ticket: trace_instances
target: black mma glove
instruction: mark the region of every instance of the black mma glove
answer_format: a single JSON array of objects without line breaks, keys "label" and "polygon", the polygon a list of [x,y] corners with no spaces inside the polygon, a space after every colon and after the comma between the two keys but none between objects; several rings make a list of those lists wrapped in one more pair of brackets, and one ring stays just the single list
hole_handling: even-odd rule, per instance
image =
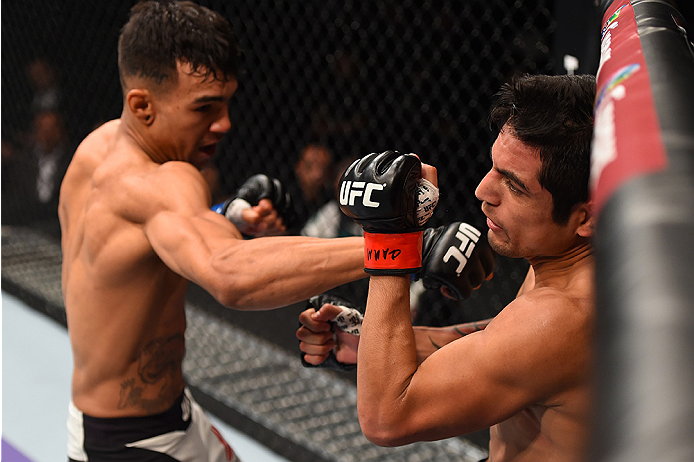
[{"label": "black mma glove", "polygon": [[423,270],[417,277],[422,280],[426,289],[439,289],[442,285],[448,288],[451,294],[455,296],[458,301],[469,297],[473,289],[480,285],[493,271],[496,256],[487,241],[486,236],[469,224],[457,222],[437,228],[430,228],[425,230],[423,236]]},{"label": "black mma glove", "polygon": [[[334,333],[336,327],[345,332],[355,335],[359,335],[361,330],[361,324],[363,320],[363,316],[359,310],[350,303],[336,296],[329,294],[322,294],[311,297],[307,302],[307,308],[313,308],[317,311],[325,304],[330,304],[338,306],[342,309],[342,313],[337,316],[330,322],[331,329]],[[342,371],[348,371],[356,369],[356,364],[346,364],[338,361],[333,351],[331,351],[327,359],[318,365],[314,365],[305,361],[305,353],[301,352],[301,362],[304,367],[311,368],[324,368]]]},{"label": "black mma glove", "polygon": [[213,206],[212,210],[223,215],[233,223],[241,230],[246,226],[241,217],[242,211],[252,206],[256,206],[261,200],[266,198],[270,200],[279,217],[281,217],[285,226],[289,228],[294,217],[294,212],[290,195],[285,190],[280,181],[262,174],[257,174],[247,179],[237,191],[234,196],[222,203]]},{"label": "black mma glove", "polygon": [[363,227],[365,242],[365,272],[372,274],[405,274],[418,272],[421,268],[422,226],[432,214],[438,200],[438,191],[434,185],[421,178],[421,161],[413,154],[402,154],[396,151],[386,151],[382,153],[372,153],[356,161],[346,169],[340,180],[339,202],[342,212]]}]

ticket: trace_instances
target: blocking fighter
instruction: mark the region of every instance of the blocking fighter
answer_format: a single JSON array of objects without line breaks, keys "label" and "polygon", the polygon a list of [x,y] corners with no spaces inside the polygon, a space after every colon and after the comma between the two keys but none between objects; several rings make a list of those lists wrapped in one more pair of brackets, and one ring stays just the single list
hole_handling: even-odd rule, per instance
[{"label": "blocking fighter", "polygon": [[[594,221],[588,187],[595,79],[591,76],[522,76],[501,87],[489,119],[500,131],[491,151],[492,167],[477,187],[476,195],[487,218],[489,244],[498,254],[528,260],[531,266],[516,298],[493,319],[483,324],[437,329],[413,328],[409,317],[409,276],[387,270],[371,274],[368,301],[359,336],[344,342],[345,333],[333,338],[329,323],[342,313],[337,300],[319,298],[299,317],[303,325],[297,332],[306,363],[318,364],[331,354],[341,363],[357,363],[358,418],[366,438],[379,445],[392,446],[456,436],[490,427],[489,461],[557,461],[576,462],[584,460],[590,422],[592,333],[595,313],[593,280],[594,261],[591,243]],[[347,203],[342,210],[376,235],[394,230],[382,225],[388,216]],[[358,166],[346,172],[342,181],[360,181],[384,169],[377,158],[365,157]],[[402,233],[410,233],[403,215],[395,224]],[[399,183],[390,192],[395,202],[401,198]],[[434,170],[423,176],[435,178]]]}]

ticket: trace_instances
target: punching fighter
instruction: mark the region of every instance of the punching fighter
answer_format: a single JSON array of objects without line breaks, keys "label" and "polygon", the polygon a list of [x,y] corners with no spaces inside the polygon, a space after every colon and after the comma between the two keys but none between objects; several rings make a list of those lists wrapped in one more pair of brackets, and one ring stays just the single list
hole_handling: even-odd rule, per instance
[{"label": "punching fighter", "polygon": [[[392,446],[457,436],[490,427],[489,461],[557,461],[576,462],[584,460],[590,422],[592,333],[594,317],[594,261],[591,243],[594,221],[588,190],[595,82],[592,76],[522,76],[503,86],[497,96],[489,120],[500,130],[491,150],[492,167],[477,187],[476,195],[487,218],[489,244],[499,254],[528,260],[531,266],[516,298],[485,326],[414,330],[409,319],[409,268],[372,271],[367,304],[359,335],[345,342],[346,332],[334,337],[330,325],[350,311],[332,299],[313,299],[310,307],[299,316],[303,326],[297,331],[306,363],[319,364],[332,355],[335,362],[357,364],[358,417],[365,436],[377,445]],[[404,240],[412,239],[412,216],[391,214],[386,210],[343,204],[341,208],[379,241],[382,233],[402,232]],[[379,157],[366,157],[343,175],[342,182],[366,181],[388,168]],[[382,192],[394,202],[413,200],[401,191],[411,190],[411,177],[402,173],[392,175],[399,180],[386,186]],[[435,172],[427,167],[423,176],[434,182]],[[396,168],[410,169],[413,164],[402,161]]]},{"label": "punching fighter", "polygon": [[[220,214],[210,210],[211,193],[199,169],[205,165],[230,127],[228,106],[237,87],[238,49],[229,23],[218,14],[190,2],[151,1],[134,6],[118,40],[119,70],[123,93],[122,116],[95,129],[78,147],[62,184],[59,210],[62,232],[63,269],[62,285],[73,355],[72,400],[69,407],[69,459],[78,461],[119,460],[178,460],[192,453],[192,460],[234,460],[234,455],[186,391],[181,369],[185,348],[185,295],[189,280],[206,290],[225,306],[248,310],[274,308],[297,302],[326,289],[363,277],[362,238],[325,240],[284,236],[242,239],[242,232],[251,235],[282,234],[285,224],[281,218],[287,207],[281,184],[264,177],[251,178]],[[228,218],[234,218],[240,230]]]},{"label": "punching fighter", "polygon": [[216,145],[230,129],[228,106],[236,89],[239,58],[235,37],[227,20],[210,10],[190,2],[148,1],[134,6],[118,40],[118,62],[124,104],[120,118],[103,124],[84,139],[76,151],[61,186],[59,212],[62,234],[62,288],[74,361],[68,423],[68,456],[71,461],[140,460],[231,461],[237,458],[187,391],[182,374],[186,320],[183,306],[189,281],[199,285],[225,306],[246,311],[283,307],[363,276],[364,238],[321,239],[295,236],[270,236],[284,232],[288,201],[281,184],[264,176],[251,177],[230,201],[212,211],[210,190],[200,171],[213,155]]}]

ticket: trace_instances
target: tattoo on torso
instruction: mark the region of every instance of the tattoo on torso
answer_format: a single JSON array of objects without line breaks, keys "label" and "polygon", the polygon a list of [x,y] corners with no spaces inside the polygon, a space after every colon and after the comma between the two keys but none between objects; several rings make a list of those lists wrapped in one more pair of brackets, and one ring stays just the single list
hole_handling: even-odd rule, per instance
[{"label": "tattoo on torso", "polygon": [[[176,379],[179,376],[185,351],[185,343],[183,334],[179,333],[170,337],[156,339],[149,342],[140,354],[137,377],[130,378],[122,382],[118,407],[120,410],[132,407],[138,408],[150,413],[160,412],[168,408],[181,391],[180,385]],[[155,396],[151,396],[151,392],[156,392]]]}]

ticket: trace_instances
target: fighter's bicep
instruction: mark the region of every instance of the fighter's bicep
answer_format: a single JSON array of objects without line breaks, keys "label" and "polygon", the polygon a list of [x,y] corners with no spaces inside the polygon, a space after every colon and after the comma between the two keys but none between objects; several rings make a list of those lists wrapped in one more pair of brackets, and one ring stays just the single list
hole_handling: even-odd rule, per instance
[{"label": "fighter's bicep", "polygon": [[158,257],[173,271],[187,279],[192,280],[200,276],[205,262],[209,260],[212,251],[204,232],[201,232],[201,228],[198,223],[199,219],[193,216],[180,214],[173,211],[165,210],[154,215],[145,223],[144,230],[147,238]]},{"label": "fighter's bicep", "polygon": [[227,219],[210,209],[209,191],[203,179],[195,169],[184,163],[168,162],[149,180],[149,187],[157,189],[158,194],[152,197],[152,204],[142,227],[154,251],[167,267],[184,278],[201,286],[209,291],[214,291],[222,277],[218,269],[211,263],[218,254],[230,252],[241,240],[241,234]]},{"label": "fighter's bicep", "polygon": [[556,391],[556,384],[560,382],[561,366],[553,363],[553,341],[545,337],[545,329],[538,325],[521,326],[510,315],[493,320],[485,330],[468,335],[441,348],[424,361],[412,379],[408,393],[413,393],[415,398],[427,403],[428,418],[437,420],[439,425],[451,425],[451,431],[461,427],[471,432],[500,422],[533,404],[541,402]]},{"label": "fighter's bicep", "polygon": [[412,378],[408,391],[408,398],[418,402],[417,408],[426,412],[415,417],[422,420],[419,424],[421,428],[450,427],[451,437],[461,431],[470,432],[485,428],[507,418],[525,406],[528,401],[528,395],[519,382],[514,382],[512,370],[515,366],[510,358],[495,350],[493,335],[480,331],[452,342],[438,350],[423,362]]},{"label": "fighter's bicep", "polygon": [[213,255],[230,247],[241,239],[241,235],[232,224],[223,217],[207,208],[205,202],[190,202],[170,207],[162,207],[158,212],[151,215],[143,226],[145,234],[155,252],[167,267],[183,277],[202,286],[207,286],[212,282],[207,279],[214,278],[213,269],[210,264]]}]

